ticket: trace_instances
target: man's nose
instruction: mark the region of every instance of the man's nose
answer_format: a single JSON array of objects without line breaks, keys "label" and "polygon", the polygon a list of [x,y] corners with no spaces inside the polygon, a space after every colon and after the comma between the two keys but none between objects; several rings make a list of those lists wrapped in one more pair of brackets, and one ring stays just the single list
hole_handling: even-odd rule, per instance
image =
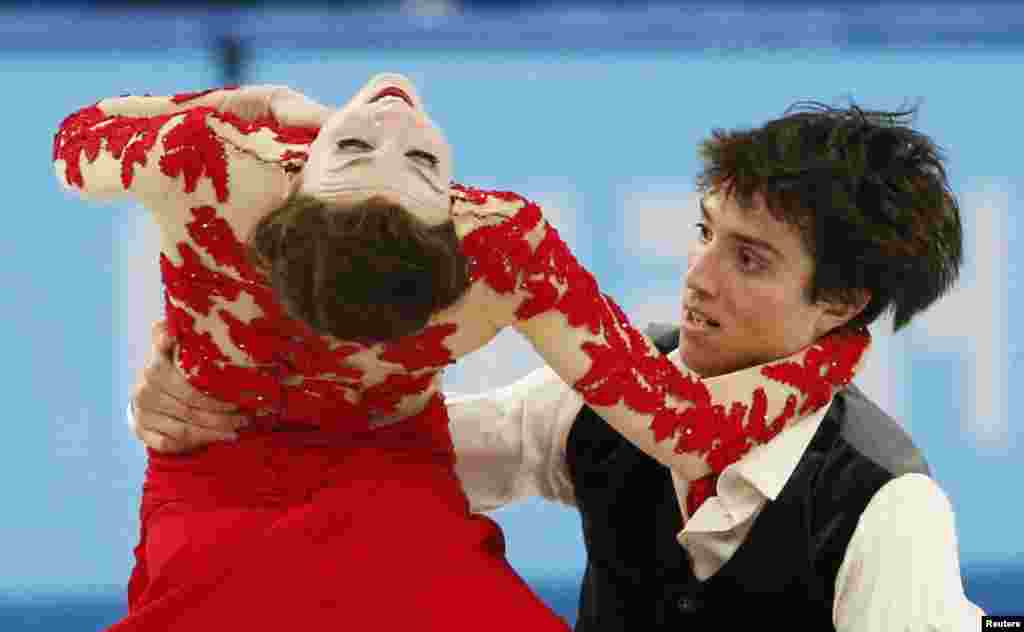
[{"label": "man's nose", "polygon": [[685,280],[685,288],[709,296],[714,296],[717,292],[717,263],[714,254],[707,248],[693,250],[689,253],[687,261],[687,270]]}]

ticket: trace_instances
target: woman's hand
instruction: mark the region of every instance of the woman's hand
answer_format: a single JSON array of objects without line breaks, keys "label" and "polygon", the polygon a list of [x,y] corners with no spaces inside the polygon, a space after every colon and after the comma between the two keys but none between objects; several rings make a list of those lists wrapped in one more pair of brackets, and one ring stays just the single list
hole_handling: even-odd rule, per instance
[{"label": "woman's hand", "polygon": [[267,85],[257,86],[247,86],[234,90],[225,91],[225,95],[219,109],[236,115],[245,120],[253,120],[271,115],[282,125],[290,127],[322,127],[331,113],[330,109],[285,86]]},{"label": "woman's hand", "polygon": [[133,412],[132,427],[137,437],[149,447],[158,452],[173,453],[187,452],[212,442],[237,439],[236,431],[248,422],[237,410],[237,406],[208,397],[190,385],[175,365],[173,360],[175,341],[168,332],[166,321],[157,321],[153,327],[153,353],[147,366],[140,373],[132,400]]},{"label": "woman's hand", "polygon": [[271,116],[280,124],[287,127],[321,128],[333,111],[329,108],[286,86],[276,85],[253,85],[234,88],[211,90],[183,99],[167,96],[139,96],[133,95],[104,99],[97,104],[105,116],[152,117],[178,113],[197,107],[207,107],[236,115],[247,122]]}]

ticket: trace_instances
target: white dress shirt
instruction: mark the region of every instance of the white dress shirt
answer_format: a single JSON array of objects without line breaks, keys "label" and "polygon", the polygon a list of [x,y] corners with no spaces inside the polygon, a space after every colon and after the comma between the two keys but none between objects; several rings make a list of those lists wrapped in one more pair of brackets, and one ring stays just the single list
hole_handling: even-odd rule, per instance
[{"label": "white dress shirt", "polygon": [[[927,630],[979,630],[982,611],[966,598],[962,585],[954,516],[949,499],[930,477],[912,473],[896,477],[881,488],[867,505],[851,538],[836,579],[832,621],[838,631]],[[574,506],[574,493],[565,456],[568,433],[584,401],[549,368],[541,368],[509,386],[485,394],[447,397],[459,475],[474,511],[486,511],[533,495]],[[775,500],[818,429],[828,407],[823,407],[819,412],[780,433],[771,443],[755,448],[737,462],[724,469],[717,483],[717,495],[707,500],[692,517],[685,514],[687,481],[673,473],[674,484],[684,519],[684,528],[676,537],[692,556],[695,574],[703,581],[716,573],[741,545],[765,503]],[[668,357],[678,363],[677,352]]]}]

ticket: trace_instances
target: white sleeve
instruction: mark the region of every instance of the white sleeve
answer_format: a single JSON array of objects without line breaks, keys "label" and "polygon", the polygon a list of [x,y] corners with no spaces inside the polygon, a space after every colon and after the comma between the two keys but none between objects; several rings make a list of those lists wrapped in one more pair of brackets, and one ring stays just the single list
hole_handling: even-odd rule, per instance
[{"label": "white sleeve", "polygon": [[924,475],[911,473],[893,479],[876,493],[860,518],[837,575],[833,619],[837,632],[855,632],[885,630],[916,631],[960,631],[981,629],[982,611],[967,599],[962,584],[954,515],[949,499],[932,479]]},{"label": "white sleeve", "polygon": [[456,469],[474,512],[488,511],[518,500],[536,496],[570,505],[576,504],[565,456],[566,441],[574,420],[583,405],[582,398],[547,367],[534,371],[512,385],[483,394],[462,396],[448,395],[446,401],[456,456]]}]

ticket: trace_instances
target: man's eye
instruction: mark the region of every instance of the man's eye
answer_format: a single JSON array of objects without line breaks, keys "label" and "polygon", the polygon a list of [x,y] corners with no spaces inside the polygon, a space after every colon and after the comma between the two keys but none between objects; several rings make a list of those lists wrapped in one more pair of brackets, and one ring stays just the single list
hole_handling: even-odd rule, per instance
[{"label": "man's eye", "polygon": [[743,249],[740,253],[741,267],[745,270],[751,272],[761,270],[764,266],[763,262],[757,257]]},{"label": "man's eye", "polygon": [[439,163],[439,159],[432,154],[419,150],[413,150],[406,153],[406,157],[411,159],[423,166],[432,169],[437,167]]},{"label": "man's eye", "polygon": [[338,149],[344,151],[372,151],[373,149],[372,145],[360,139],[352,138],[338,140],[337,145]]},{"label": "man's eye", "polygon": [[699,237],[702,242],[706,242],[710,240],[710,231],[707,226],[707,225],[702,222],[698,222],[695,226],[697,227],[699,233]]}]

